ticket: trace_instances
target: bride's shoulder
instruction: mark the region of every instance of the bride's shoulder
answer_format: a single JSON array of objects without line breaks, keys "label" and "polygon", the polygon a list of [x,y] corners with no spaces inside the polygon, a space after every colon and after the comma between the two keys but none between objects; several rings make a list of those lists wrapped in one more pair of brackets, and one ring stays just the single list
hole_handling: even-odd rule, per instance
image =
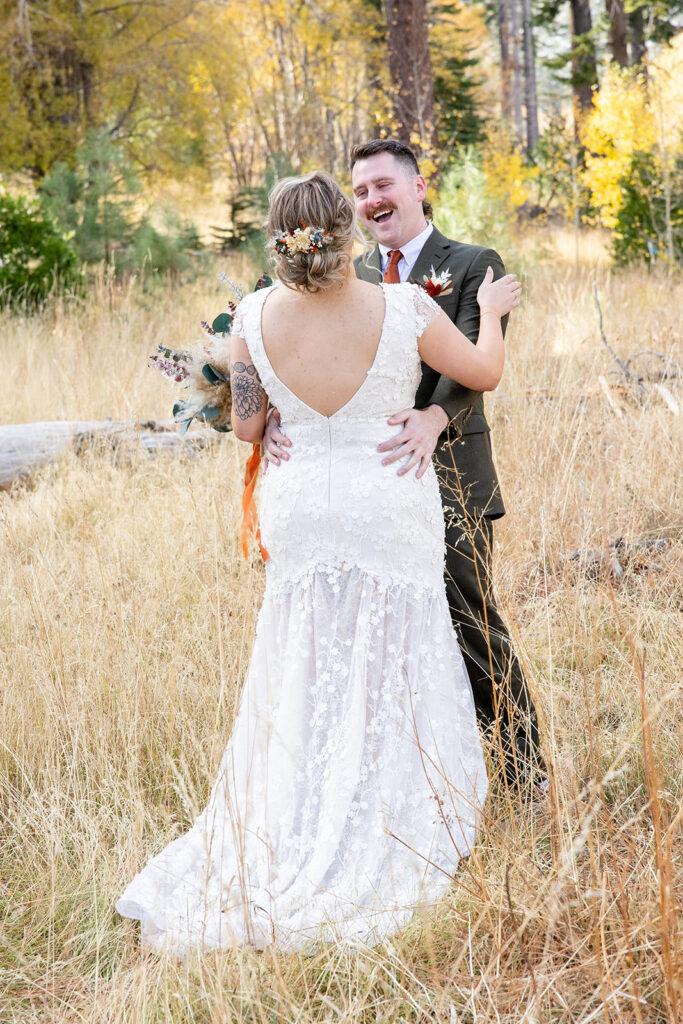
[{"label": "bride's shoulder", "polygon": [[352,278],[347,285],[347,294],[351,296],[355,299],[366,299],[370,301],[376,300],[380,293],[377,283],[358,278]]},{"label": "bride's shoulder", "polygon": [[419,285],[412,280],[408,280],[397,284],[390,284],[384,283],[383,286],[386,292],[391,292],[403,297],[412,295],[417,291],[421,291],[422,289]]},{"label": "bride's shoulder", "polygon": [[407,302],[412,309],[415,319],[418,338],[431,323],[442,311],[438,304],[423,286],[415,282],[406,282],[402,287],[406,296]]},{"label": "bride's shoulder", "polygon": [[269,287],[245,294],[233,310],[232,328],[231,333],[238,336],[245,337],[250,328],[253,334],[254,325],[259,322],[261,305],[264,300],[264,293],[269,293],[272,289]]},{"label": "bride's shoulder", "polygon": [[257,290],[244,295],[237,305],[234,311],[234,322],[240,325],[252,313],[260,310],[265,298],[278,286],[273,285]]},{"label": "bride's shoulder", "polygon": [[254,291],[247,293],[240,301],[237,306],[237,311],[246,311],[262,304],[266,297],[279,286],[274,284],[269,286],[260,288]]},{"label": "bride's shoulder", "polygon": [[414,281],[404,283],[409,292],[411,300],[418,308],[424,305],[435,306],[439,308],[434,299],[425,286]]},{"label": "bride's shoulder", "polygon": [[408,281],[398,284],[384,285],[384,289],[385,295],[391,296],[395,303],[405,306],[416,306],[420,304],[422,298],[425,294],[424,289],[419,285],[412,281]]}]

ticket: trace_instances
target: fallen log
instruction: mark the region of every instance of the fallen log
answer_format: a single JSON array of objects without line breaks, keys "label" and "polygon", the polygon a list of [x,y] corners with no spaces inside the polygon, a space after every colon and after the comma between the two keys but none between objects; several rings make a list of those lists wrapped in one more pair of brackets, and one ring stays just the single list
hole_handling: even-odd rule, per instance
[{"label": "fallen log", "polygon": [[53,421],[0,426],[0,489],[6,489],[41,467],[56,460],[69,450],[79,452],[88,446],[100,442],[128,456],[132,456],[142,450],[151,456],[166,451],[192,453],[208,444],[212,430],[199,428],[182,437],[173,427],[173,421],[162,422],[150,421],[140,423],[105,420],[101,421]]}]

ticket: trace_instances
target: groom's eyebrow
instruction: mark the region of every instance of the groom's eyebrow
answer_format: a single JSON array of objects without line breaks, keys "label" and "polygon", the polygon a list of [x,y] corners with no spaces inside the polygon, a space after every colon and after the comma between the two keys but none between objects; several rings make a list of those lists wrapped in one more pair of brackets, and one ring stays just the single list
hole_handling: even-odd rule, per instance
[{"label": "groom's eyebrow", "polygon": [[[392,183],[395,179],[386,175],[376,179],[373,179],[368,183],[377,186],[386,183]],[[366,183],[361,183],[354,189],[354,193],[356,193],[368,187]]]}]

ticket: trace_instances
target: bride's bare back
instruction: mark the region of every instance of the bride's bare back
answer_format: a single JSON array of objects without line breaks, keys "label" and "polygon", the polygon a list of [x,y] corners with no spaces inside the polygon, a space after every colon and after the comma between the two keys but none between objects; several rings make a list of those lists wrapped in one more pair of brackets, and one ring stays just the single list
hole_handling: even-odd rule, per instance
[{"label": "bride's bare back", "polygon": [[[363,385],[374,362],[382,334],[385,309],[385,290],[350,276],[333,288],[315,293],[276,288],[267,295],[260,324],[264,350],[277,377],[296,398],[321,416],[331,417],[349,403]],[[518,304],[521,286],[513,274],[493,282],[490,267],[479,290],[482,313],[477,346],[473,344],[434,303],[435,316],[417,335],[419,356],[427,365],[467,387],[481,391],[496,388],[503,369],[504,352],[500,317]],[[237,438],[258,442],[263,439],[268,403],[243,337],[234,329],[231,340],[232,425]]]},{"label": "bride's bare back", "polygon": [[316,293],[301,293],[285,288],[275,288],[265,303],[262,314],[262,335],[265,351],[274,370],[281,382],[305,404],[324,416],[331,416],[346,404],[362,385],[374,361],[381,335],[384,316],[384,295],[382,289],[351,277],[337,287]]}]

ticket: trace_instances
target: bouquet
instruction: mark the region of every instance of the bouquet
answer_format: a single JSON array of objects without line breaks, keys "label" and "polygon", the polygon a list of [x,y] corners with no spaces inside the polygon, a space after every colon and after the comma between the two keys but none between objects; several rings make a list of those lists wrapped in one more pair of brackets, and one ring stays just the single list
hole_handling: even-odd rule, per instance
[{"label": "bouquet", "polygon": [[[179,425],[180,434],[185,434],[194,418],[209,423],[216,431],[225,432],[231,429],[231,399],[229,356],[229,338],[237,305],[245,294],[233,280],[222,274],[221,281],[231,287],[232,295],[226,311],[219,314],[210,324],[206,321],[201,321],[201,326],[205,334],[205,340],[199,352],[170,349],[162,343],[150,358],[151,364],[168,379],[182,386],[185,395],[173,405],[173,418]],[[265,272],[255,285],[254,291],[270,286],[273,282]]]}]

